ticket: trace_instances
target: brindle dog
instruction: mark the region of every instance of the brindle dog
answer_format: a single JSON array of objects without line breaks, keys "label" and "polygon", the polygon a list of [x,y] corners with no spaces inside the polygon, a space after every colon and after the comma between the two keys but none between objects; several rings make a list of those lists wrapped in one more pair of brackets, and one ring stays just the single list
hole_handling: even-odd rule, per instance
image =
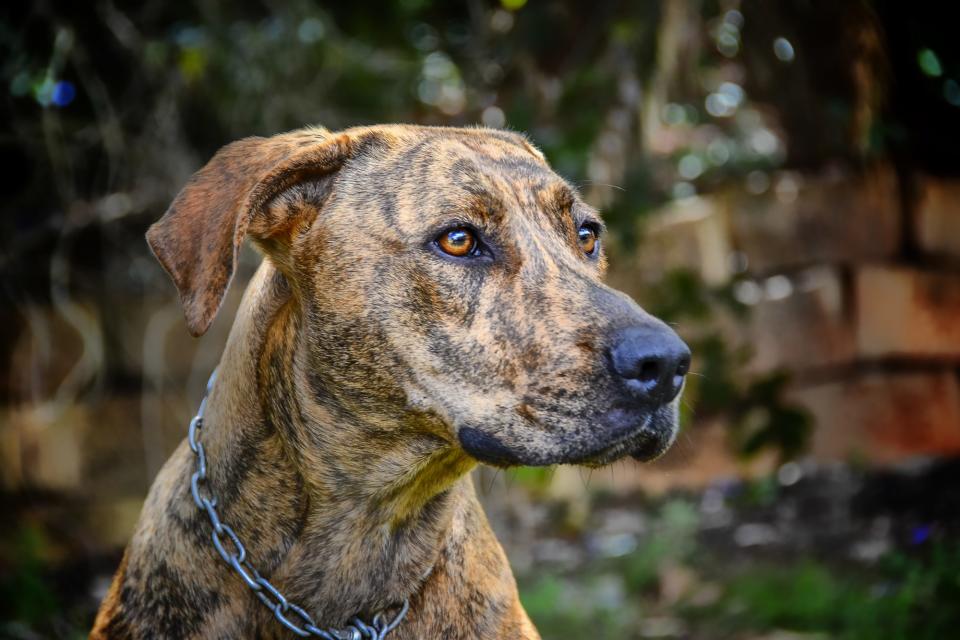
[{"label": "brindle dog", "polygon": [[[146,237],[178,289],[190,331],[199,337],[210,326],[232,278],[241,244],[247,236],[267,256],[245,294],[219,367],[201,431],[209,462],[209,485],[222,516],[246,544],[251,562],[291,600],[311,613],[319,626],[341,626],[353,616],[369,614],[409,598],[410,612],[389,639],[538,638],[519,601],[514,577],[475,496],[468,472],[480,461],[497,466],[562,464],[603,465],[629,454],[644,461],[660,455],[674,440],[678,398],[690,353],[672,330],[600,280],[605,266],[601,221],[523,136],[503,131],[380,125],[334,133],[318,128],[232,143],[198,171]],[[211,547],[211,522],[193,503],[189,488],[195,458],[184,442],[160,472],[92,633],[92,638],[270,638],[291,636]]]}]

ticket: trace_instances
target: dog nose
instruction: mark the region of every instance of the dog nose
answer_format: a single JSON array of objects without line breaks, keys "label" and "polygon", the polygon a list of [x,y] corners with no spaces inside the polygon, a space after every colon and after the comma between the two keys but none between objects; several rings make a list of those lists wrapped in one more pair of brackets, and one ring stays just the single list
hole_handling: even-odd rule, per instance
[{"label": "dog nose", "polygon": [[674,331],[662,323],[629,327],[619,331],[615,336],[609,351],[611,367],[615,375],[621,378],[629,389],[642,398],[659,405],[671,402],[679,393],[690,365],[690,350]]}]

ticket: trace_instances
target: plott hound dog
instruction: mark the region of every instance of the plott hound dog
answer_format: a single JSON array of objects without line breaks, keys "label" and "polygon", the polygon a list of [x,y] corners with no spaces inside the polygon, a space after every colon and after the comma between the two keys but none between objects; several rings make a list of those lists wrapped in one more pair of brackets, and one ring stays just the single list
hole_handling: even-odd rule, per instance
[{"label": "plott hound dog", "polygon": [[[92,638],[294,638],[281,618],[307,633],[307,614],[320,637],[376,637],[404,601],[410,604],[389,640],[539,638],[519,601],[515,578],[476,498],[469,473],[479,462],[499,467],[562,464],[601,466],[628,455],[646,461],[662,454],[675,438],[678,398],[689,363],[689,350],[670,328],[600,281],[605,268],[602,221],[523,136],[499,130],[376,125],[333,133],[319,127],[229,144],[192,177],[162,218],[147,233],[149,245],[177,287],[190,332],[199,337],[210,327],[230,283],[246,237],[266,256],[246,291],[206,404],[199,440],[206,449],[202,492],[245,547],[244,561],[285,600],[254,581],[257,589],[221,559],[240,556],[228,535],[220,535],[223,557],[211,545],[214,524],[190,493],[199,458],[185,441],[156,478],[131,541],[95,623]],[[380,627],[367,628],[380,611]]]}]

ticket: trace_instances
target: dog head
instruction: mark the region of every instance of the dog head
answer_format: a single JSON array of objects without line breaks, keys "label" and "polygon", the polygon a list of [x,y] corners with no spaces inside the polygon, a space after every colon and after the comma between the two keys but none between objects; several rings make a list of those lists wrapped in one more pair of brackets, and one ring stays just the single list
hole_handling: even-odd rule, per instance
[{"label": "dog head", "polygon": [[177,285],[191,332],[199,336],[209,327],[230,282],[243,238],[250,236],[290,283],[299,319],[297,362],[305,368],[315,398],[385,430],[429,430],[480,461],[496,465],[575,463],[599,466],[629,454],[643,461],[658,456],[673,442],[677,426],[677,401],[689,363],[689,350],[668,326],[647,314],[627,296],[604,285],[603,223],[572,187],[551,170],[541,154],[520,135],[494,130],[388,126],[353,129],[337,134],[314,128],[267,138],[250,138],[228,145],[191,179],[163,218],[148,231],[149,244]]}]

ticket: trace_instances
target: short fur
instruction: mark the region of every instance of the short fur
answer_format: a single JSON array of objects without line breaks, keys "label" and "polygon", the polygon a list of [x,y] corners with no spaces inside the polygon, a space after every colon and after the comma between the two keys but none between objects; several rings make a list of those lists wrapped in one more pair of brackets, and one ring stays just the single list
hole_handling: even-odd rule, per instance
[{"label": "short fur", "polygon": [[[317,128],[232,143],[191,179],[160,221],[148,231],[149,244],[177,286],[191,333],[201,336],[211,324],[231,281],[242,239],[249,237],[266,257],[245,294],[222,358],[202,429],[212,492],[218,496],[221,515],[246,543],[252,563],[290,599],[304,607],[321,626],[336,626],[410,597],[411,609],[390,640],[539,637],[519,602],[514,578],[476,498],[468,473],[479,460],[496,465],[573,463],[601,465],[630,453],[649,459],[669,446],[675,431],[676,402],[654,409],[633,405],[609,372],[605,339],[620,326],[658,323],[624,295],[600,283],[605,258],[584,255],[575,236],[581,223],[600,220],[523,136],[499,130],[382,126],[333,133]],[[184,442],[160,472],[146,501],[140,521],[91,633],[92,638],[283,638],[292,637],[213,551],[207,517],[194,506],[188,489],[195,458]],[[462,223],[478,229],[493,256],[471,262],[442,255],[432,244],[439,232]]]}]

